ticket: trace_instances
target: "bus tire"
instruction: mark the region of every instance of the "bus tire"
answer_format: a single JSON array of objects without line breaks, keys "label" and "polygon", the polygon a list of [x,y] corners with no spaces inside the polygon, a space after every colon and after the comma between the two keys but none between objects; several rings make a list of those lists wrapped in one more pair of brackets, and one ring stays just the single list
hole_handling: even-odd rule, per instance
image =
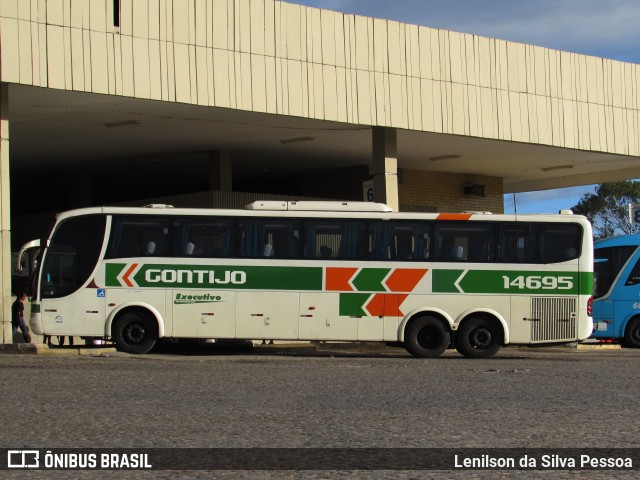
[{"label": "bus tire", "polygon": [[496,354],[499,350],[501,346],[500,328],[495,320],[480,316],[470,318],[463,322],[456,332],[455,337],[454,345],[457,351],[467,358],[487,358]]},{"label": "bus tire", "polygon": [[113,338],[117,346],[118,350],[133,354],[144,354],[151,350],[155,344],[158,337],[158,333],[157,324],[150,314],[136,311],[122,313],[115,321],[112,328]]},{"label": "bus tire", "polygon": [[434,358],[440,356],[447,348],[450,342],[450,335],[448,330],[440,320],[431,316],[422,316],[412,321],[409,325],[405,333],[405,347],[409,353],[418,358]]},{"label": "bus tire", "polygon": [[625,347],[640,348],[640,318],[636,317],[631,319],[628,323],[625,329],[624,342]]}]

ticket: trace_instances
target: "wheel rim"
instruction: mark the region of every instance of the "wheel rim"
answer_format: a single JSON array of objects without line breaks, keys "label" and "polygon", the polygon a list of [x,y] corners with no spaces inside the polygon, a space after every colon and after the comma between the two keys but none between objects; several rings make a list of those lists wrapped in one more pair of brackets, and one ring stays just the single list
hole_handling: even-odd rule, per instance
[{"label": "wheel rim", "polygon": [[123,338],[126,343],[132,345],[139,345],[143,343],[146,338],[147,334],[145,327],[140,323],[131,323],[124,329],[123,334]]},{"label": "wheel rim", "polygon": [[433,349],[439,344],[441,339],[441,335],[438,329],[431,326],[427,326],[420,330],[417,336],[417,341],[420,347],[428,350]]},{"label": "wheel rim", "polygon": [[640,324],[637,324],[631,331],[631,337],[634,342],[639,343],[640,343]]},{"label": "wheel rim", "polygon": [[475,349],[483,350],[487,349],[491,347],[493,343],[492,334],[489,328],[484,327],[480,327],[473,330],[470,335],[470,345]]}]

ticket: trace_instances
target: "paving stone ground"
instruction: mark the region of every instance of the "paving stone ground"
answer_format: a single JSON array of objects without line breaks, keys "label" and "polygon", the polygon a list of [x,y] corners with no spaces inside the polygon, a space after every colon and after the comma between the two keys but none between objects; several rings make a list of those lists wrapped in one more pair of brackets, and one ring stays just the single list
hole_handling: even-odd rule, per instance
[{"label": "paving stone ground", "polygon": [[[0,355],[0,415],[2,419],[1,447],[8,448],[31,448],[264,447],[327,447],[552,448],[637,447],[640,431],[638,412],[640,355],[639,350],[582,351],[554,348],[521,349],[505,348],[493,359],[468,360],[451,351],[438,359],[412,359],[401,350],[333,352],[333,355],[286,355],[202,352],[194,355],[169,351],[141,356],[114,353],[98,356]],[[611,472],[385,472],[261,472],[239,471],[213,472],[74,472],[74,478],[361,478],[611,478]],[[31,478],[69,478],[69,472],[28,472]],[[0,477],[25,478],[25,472],[4,472]]]}]

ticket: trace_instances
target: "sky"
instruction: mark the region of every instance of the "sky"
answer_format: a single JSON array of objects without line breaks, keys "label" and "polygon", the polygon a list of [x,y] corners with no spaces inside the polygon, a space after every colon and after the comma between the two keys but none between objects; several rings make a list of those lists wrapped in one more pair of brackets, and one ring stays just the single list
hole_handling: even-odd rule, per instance
[{"label": "sky", "polygon": [[[286,0],[291,3],[380,18],[536,45],[561,50],[636,63],[640,63],[640,0],[393,0]],[[585,193],[594,193],[595,185],[533,192],[518,193],[516,198],[518,213],[556,213],[561,209],[569,209],[578,203]],[[505,213],[514,213],[513,195],[508,193],[505,197]]]}]

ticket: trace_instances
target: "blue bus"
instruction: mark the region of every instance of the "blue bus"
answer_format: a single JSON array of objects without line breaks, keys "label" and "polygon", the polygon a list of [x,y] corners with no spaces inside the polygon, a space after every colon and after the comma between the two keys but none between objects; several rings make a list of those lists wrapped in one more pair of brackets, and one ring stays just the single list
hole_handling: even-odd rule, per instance
[{"label": "blue bus", "polygon": [[620,341],[624,346],[640,348],[640,234],[613,237],[597,241],[594,245],[594,288],[593,315],[594,327],[592,338],[607,340]]}]

